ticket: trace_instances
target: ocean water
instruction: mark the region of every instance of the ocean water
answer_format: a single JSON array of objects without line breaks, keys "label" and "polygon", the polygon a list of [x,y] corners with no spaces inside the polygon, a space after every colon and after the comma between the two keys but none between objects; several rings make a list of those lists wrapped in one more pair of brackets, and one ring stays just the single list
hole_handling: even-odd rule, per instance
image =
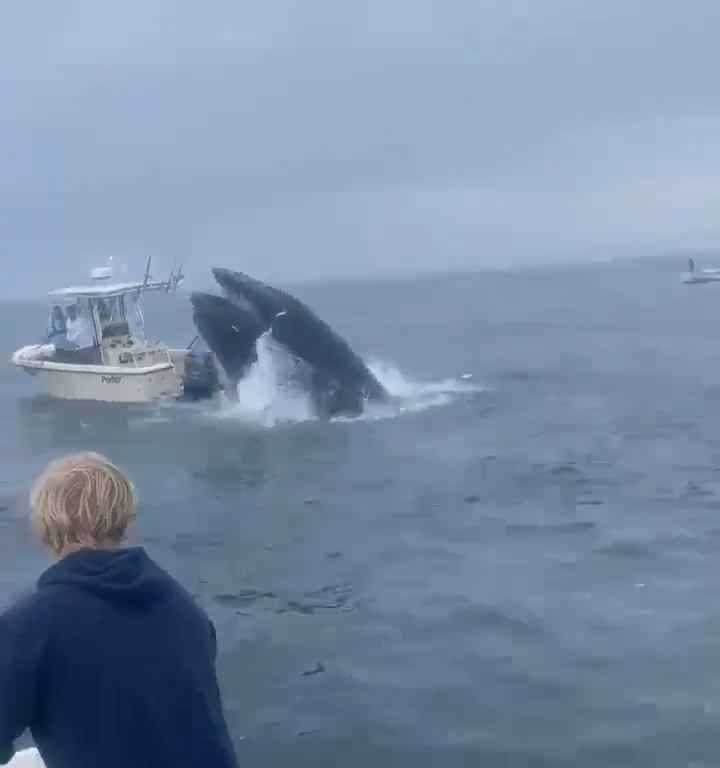
[{"label": "ocean water", "polygon": [[[51,402],[39,393],[33,380],[7,363],[14,348],[34,341],[45,327],[45,303],[0,303],[0,596],[5,603],[30,585],[48,561],[27,531],[27,491],[37,471],[52,457],[81,448],[103,451],[130,471],[142,499],[135,539],[188,586],[219,628],[221,686],[241,765],[276,766],[716,766],[720,761],[720,602],[717,588],[720,554],[720,286],[681,286],[676,266],[646,262],[428,278],[417,281],[306,286],[296,292],[351,341],[397,397],[395,402],[354,421],[314,421],[304,396],[281,387],[281,356],[268,345],[241,391],[241,402],[132,408]],[[151,334],[177,345],[194,336],[186,297],[154,298],[145,314]]]}]

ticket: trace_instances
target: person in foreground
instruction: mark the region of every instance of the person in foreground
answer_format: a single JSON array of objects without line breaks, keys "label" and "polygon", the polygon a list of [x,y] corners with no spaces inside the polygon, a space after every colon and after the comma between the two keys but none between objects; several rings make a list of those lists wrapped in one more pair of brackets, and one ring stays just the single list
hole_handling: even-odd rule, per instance
[{"label": "person in foreground", "polygon": [[237,768],[236,758],[225,720],[215,669],[216,639],[213,625],[187,592],[138,547],[122,548],[127,527],[135,515],[134,489],[122,472],[100,455],[89,453],[69,456],[48,466],[31,493],[32,526],[58,559],[39,579],[37,590],[0,616],[0,765],[14,757],[14,741],[29,728],[47,768]]}]

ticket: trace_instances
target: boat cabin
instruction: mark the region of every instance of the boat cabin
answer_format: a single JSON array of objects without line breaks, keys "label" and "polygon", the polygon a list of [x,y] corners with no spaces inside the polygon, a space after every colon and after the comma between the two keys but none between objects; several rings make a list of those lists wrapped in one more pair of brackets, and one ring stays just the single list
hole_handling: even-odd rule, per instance
[{"label": "boat cabin", "polygon": [[109,366],[126,365],[142,366],[151,365],[161,361],[153,359],[159,351],[147,348],[141,302],[141,296],[144,287],[143,283],[135,282],[72,287],[53,291],[49,294],[57,301],[52,308],[48,325],[47,342],[55,346],[55,358],[58,362]]},{"label": "boat cabin", "polygon": [[147,343],[141,303],[142,294],[148,291],[174,292],[183,279],[182,269],[172,273],[167,281],[152,281],[150,274],[150,259],[148,259],[144,280],[140,282],[115,282],[111,266],[92,270],[90,284],[50,291],[53,304],[43,343],[26,345],[15,351],[12,363],[41,381],[47,394],[57,399],[115,403],[148,403],[167,398],[175,399],[184,395],[186,387],[191,395],[209,397],[217,390],[217,374],[213,360],[200,359],[191,349],[172,349],[159,342]]}]

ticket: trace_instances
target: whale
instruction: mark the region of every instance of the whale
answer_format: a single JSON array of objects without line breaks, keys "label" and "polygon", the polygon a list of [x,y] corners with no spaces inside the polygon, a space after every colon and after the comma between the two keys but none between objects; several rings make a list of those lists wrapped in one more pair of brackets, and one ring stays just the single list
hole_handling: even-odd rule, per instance
[{"label": "whale", "polygon": [[223,368],[233,390],[256,359],[257,339],[267,333],[297,361],[297,378],[310,393],[315,410],[320,416],[360,415],[368,402],[383,401],[389,398],[387,391],[346,341],[304,303],[291,294],[262,282],[244,273],[224,268],[213,268],[212,273],[222,292],[221,296],[204,293],[192,293],[191,298],[196,329]]},{"label": "whale", "polygon": [[215,357],[225,375],[226,384],[224,388],[230,399],[236,399],[237,385],[257,359],[256,342],[265,330],[262,318],[251,304],[238,301],[231,301],[221,296],[196,291],[191,293],[190,300],[193,310],[193,320],[195,328]]}]

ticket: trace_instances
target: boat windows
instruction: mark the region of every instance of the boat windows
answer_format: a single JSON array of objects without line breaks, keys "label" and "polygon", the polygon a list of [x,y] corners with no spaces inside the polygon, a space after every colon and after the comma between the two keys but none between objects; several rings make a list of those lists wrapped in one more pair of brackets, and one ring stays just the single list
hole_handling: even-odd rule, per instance
[{"label": "boat windows", "polygon": [[107,325],[123,322],[125,319],[125,315],[123,303],[123,295],[101,298],[97,301],[98,313],[100,321],[103,327]]},{"label": "boat windows", "polygon": [[70,345],[77,348],[85,348],[95,346],[97,342],[93,327],[93,323],[89,304],[85,301],[80,301],[70,304],[66,309],[66,338]]},{"label": "boat windows", "polygon": [[64,342],[66,338],[67,326],[65,312],[61,306],[55,305],[52,309],[50,314],[46,336],[48,343],[52,344]]},{"label": "boat windows", "polygon": [[130,333],[132,337],[140,342],[145,342],[144,316],[142,312],[139,293],[133,293],[124,295],[125,310],[126,320],[129,326]]},{"label": "boat windows", "polygon": [[125,324],[125,316],[122,296],[113,296],[100,298],[96,302],[98,317],[103,334],[103,337],[110,336],[124,335],[122,326]]}]

